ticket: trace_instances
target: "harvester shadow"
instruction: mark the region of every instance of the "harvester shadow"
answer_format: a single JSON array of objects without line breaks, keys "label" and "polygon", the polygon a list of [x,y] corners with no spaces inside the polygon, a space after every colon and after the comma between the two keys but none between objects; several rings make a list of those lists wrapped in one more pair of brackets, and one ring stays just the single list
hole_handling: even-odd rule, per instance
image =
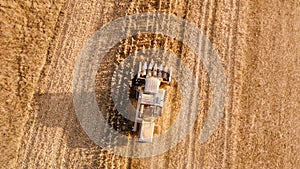
[{"label": "harvester shadow", "polygon": [[91,147],[95,145],[89,138],[81,126],[77,118],[73,104],[72,99],[72,95],[69,93],[57,93],[55,94],[49,94],[35,95],[35,100],[38,107],[38,114],[36,118],[37,126],[35,127],[42,127],[44,126],[54,128],[59,128],[63,129],[67,142],[68,147],[77,148],[84,148]]},{"label": "harvester shadow", "polygon": [[[37,130],[46,126],[54,129],[61,128],[67,141],[67,146],[73,148],[87,148],[97,146],[89,137],[84,130],[79,121],[77,117],[73,103],[72,93],[57,93],[55,94],[45,94],[35,95],[35,102],[38,107],[38,112],[37,116],[35,120],[37,124],[33,127]],[[133,122],[126,119],[119,115],[117,111],[107,111],[102,114],[109,125],[109,128],[104,128],[103,131],[98,132],[106,132],[113,129],[124,135],[128,135],[128,133],[132,133],[130,129],[132,128]],[[114,138],[108,139],[102,138],[108,142],[106,144],[114,145],[116,141]],[[103,106],[111,104],[107,104],[104,103]],[[110,108],[113,108],[112,104]],[[108,110],[110,109],[108,106]]]}]

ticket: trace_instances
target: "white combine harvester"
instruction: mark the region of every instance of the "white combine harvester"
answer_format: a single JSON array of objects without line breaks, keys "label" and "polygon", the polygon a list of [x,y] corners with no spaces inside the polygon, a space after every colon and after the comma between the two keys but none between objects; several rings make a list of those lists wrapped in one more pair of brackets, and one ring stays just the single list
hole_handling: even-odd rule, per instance
[{"label": "white combine harvester", "polygon": [[162,87],[165,84],[170,86],[172,75],[172,66],[170,69],[166,66],[161,65],[158,67],[156,63],[153,65],[152,61],[148,66],[146,61],[143,65],[140,61],[138,73],[135,79],[133,79],[133,89],[135,93],[135,97],[137,100],[137,105],[135,121],[133,127],[133,131],[138,131],[139,135],[138,142],[152,142],[154,132],[154,128],[155,124],[154,121],[162,114],[162,110],[164,103],[166,92]]}]

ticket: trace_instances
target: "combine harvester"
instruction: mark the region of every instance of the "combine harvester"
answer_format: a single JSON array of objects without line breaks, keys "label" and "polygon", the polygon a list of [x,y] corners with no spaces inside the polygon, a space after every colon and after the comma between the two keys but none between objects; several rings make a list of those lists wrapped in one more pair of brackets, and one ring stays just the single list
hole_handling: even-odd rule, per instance
[{"label": "combine harvester", "polygon": [[148,66],[146,61],[143,65],[140,61],[139,68],[137,76],[133,80],[132,86],[137,104],[135,122],[133,127],[133,131],[138,131],[139,135],[138,142],[152,142],[153,138],[154,130],[155,122],[154,124],[155,119],[156,119],[162,115],[162,110],[164,103],[166,92],[162,87],[164,85],[170,85],[172,76],[172,66],[169,70],[168,66],[163,67],[163,65],[157,66],[156,62],[153,67],[152,60]]}]

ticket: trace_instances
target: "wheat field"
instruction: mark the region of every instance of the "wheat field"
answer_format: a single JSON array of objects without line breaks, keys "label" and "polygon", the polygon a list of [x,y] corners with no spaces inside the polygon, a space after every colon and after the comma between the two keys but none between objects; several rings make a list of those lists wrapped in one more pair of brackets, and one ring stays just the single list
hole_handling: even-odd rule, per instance
[{"label": "wheat field", "polygon": [[[15,1],[1,0],[1,46],[0,59],[1,66],[0,81],[0,117],[1,125],[0,168],[164,168],[283,168],[287,169],[300,168],[300,38],[300,2],[295,0],[286,1],[254,0],[151,0],[147,1],[137,0],[126,1],[92,0],[23,1],[19,0]],[[86,133],[80,124],[75,111],[72,96],[73,74],[76,61],[88,39],[98,30],[107,24],[121,17],[144,12],[154,12],[165,13],[184,19],[197,27],[211,41],[218,55],[226,75],[226,100],[223,116],[213,133],[206,142],[200,143],[198,139],[206,119],[212,96],[211,84],[204,64],[195,60],[195,54],[184,44],[169,36],[154,33],[142,33],[122,40],[110,50],[100,64],[96,75],[95,90],[99,107],[105,111],[104,115],[109,123],[126,134],[128,125],[115,109],[112,100],[111,87],[115,82],[114,71],[128,56],[137,51],[152,48],[158,48],[172,52],[190,67],[199,83],[199,113],[192,130],[182,141],[167,151],[152,157],[142,158],[123,157],[112,153],[97,145]],[[177,117],[182,97],[175,80],[170,89],[164,115],[158,122],[162,127],[156,135],[166,132]],[[111,140],[108,144],[112,143],[116,140]]]}]

